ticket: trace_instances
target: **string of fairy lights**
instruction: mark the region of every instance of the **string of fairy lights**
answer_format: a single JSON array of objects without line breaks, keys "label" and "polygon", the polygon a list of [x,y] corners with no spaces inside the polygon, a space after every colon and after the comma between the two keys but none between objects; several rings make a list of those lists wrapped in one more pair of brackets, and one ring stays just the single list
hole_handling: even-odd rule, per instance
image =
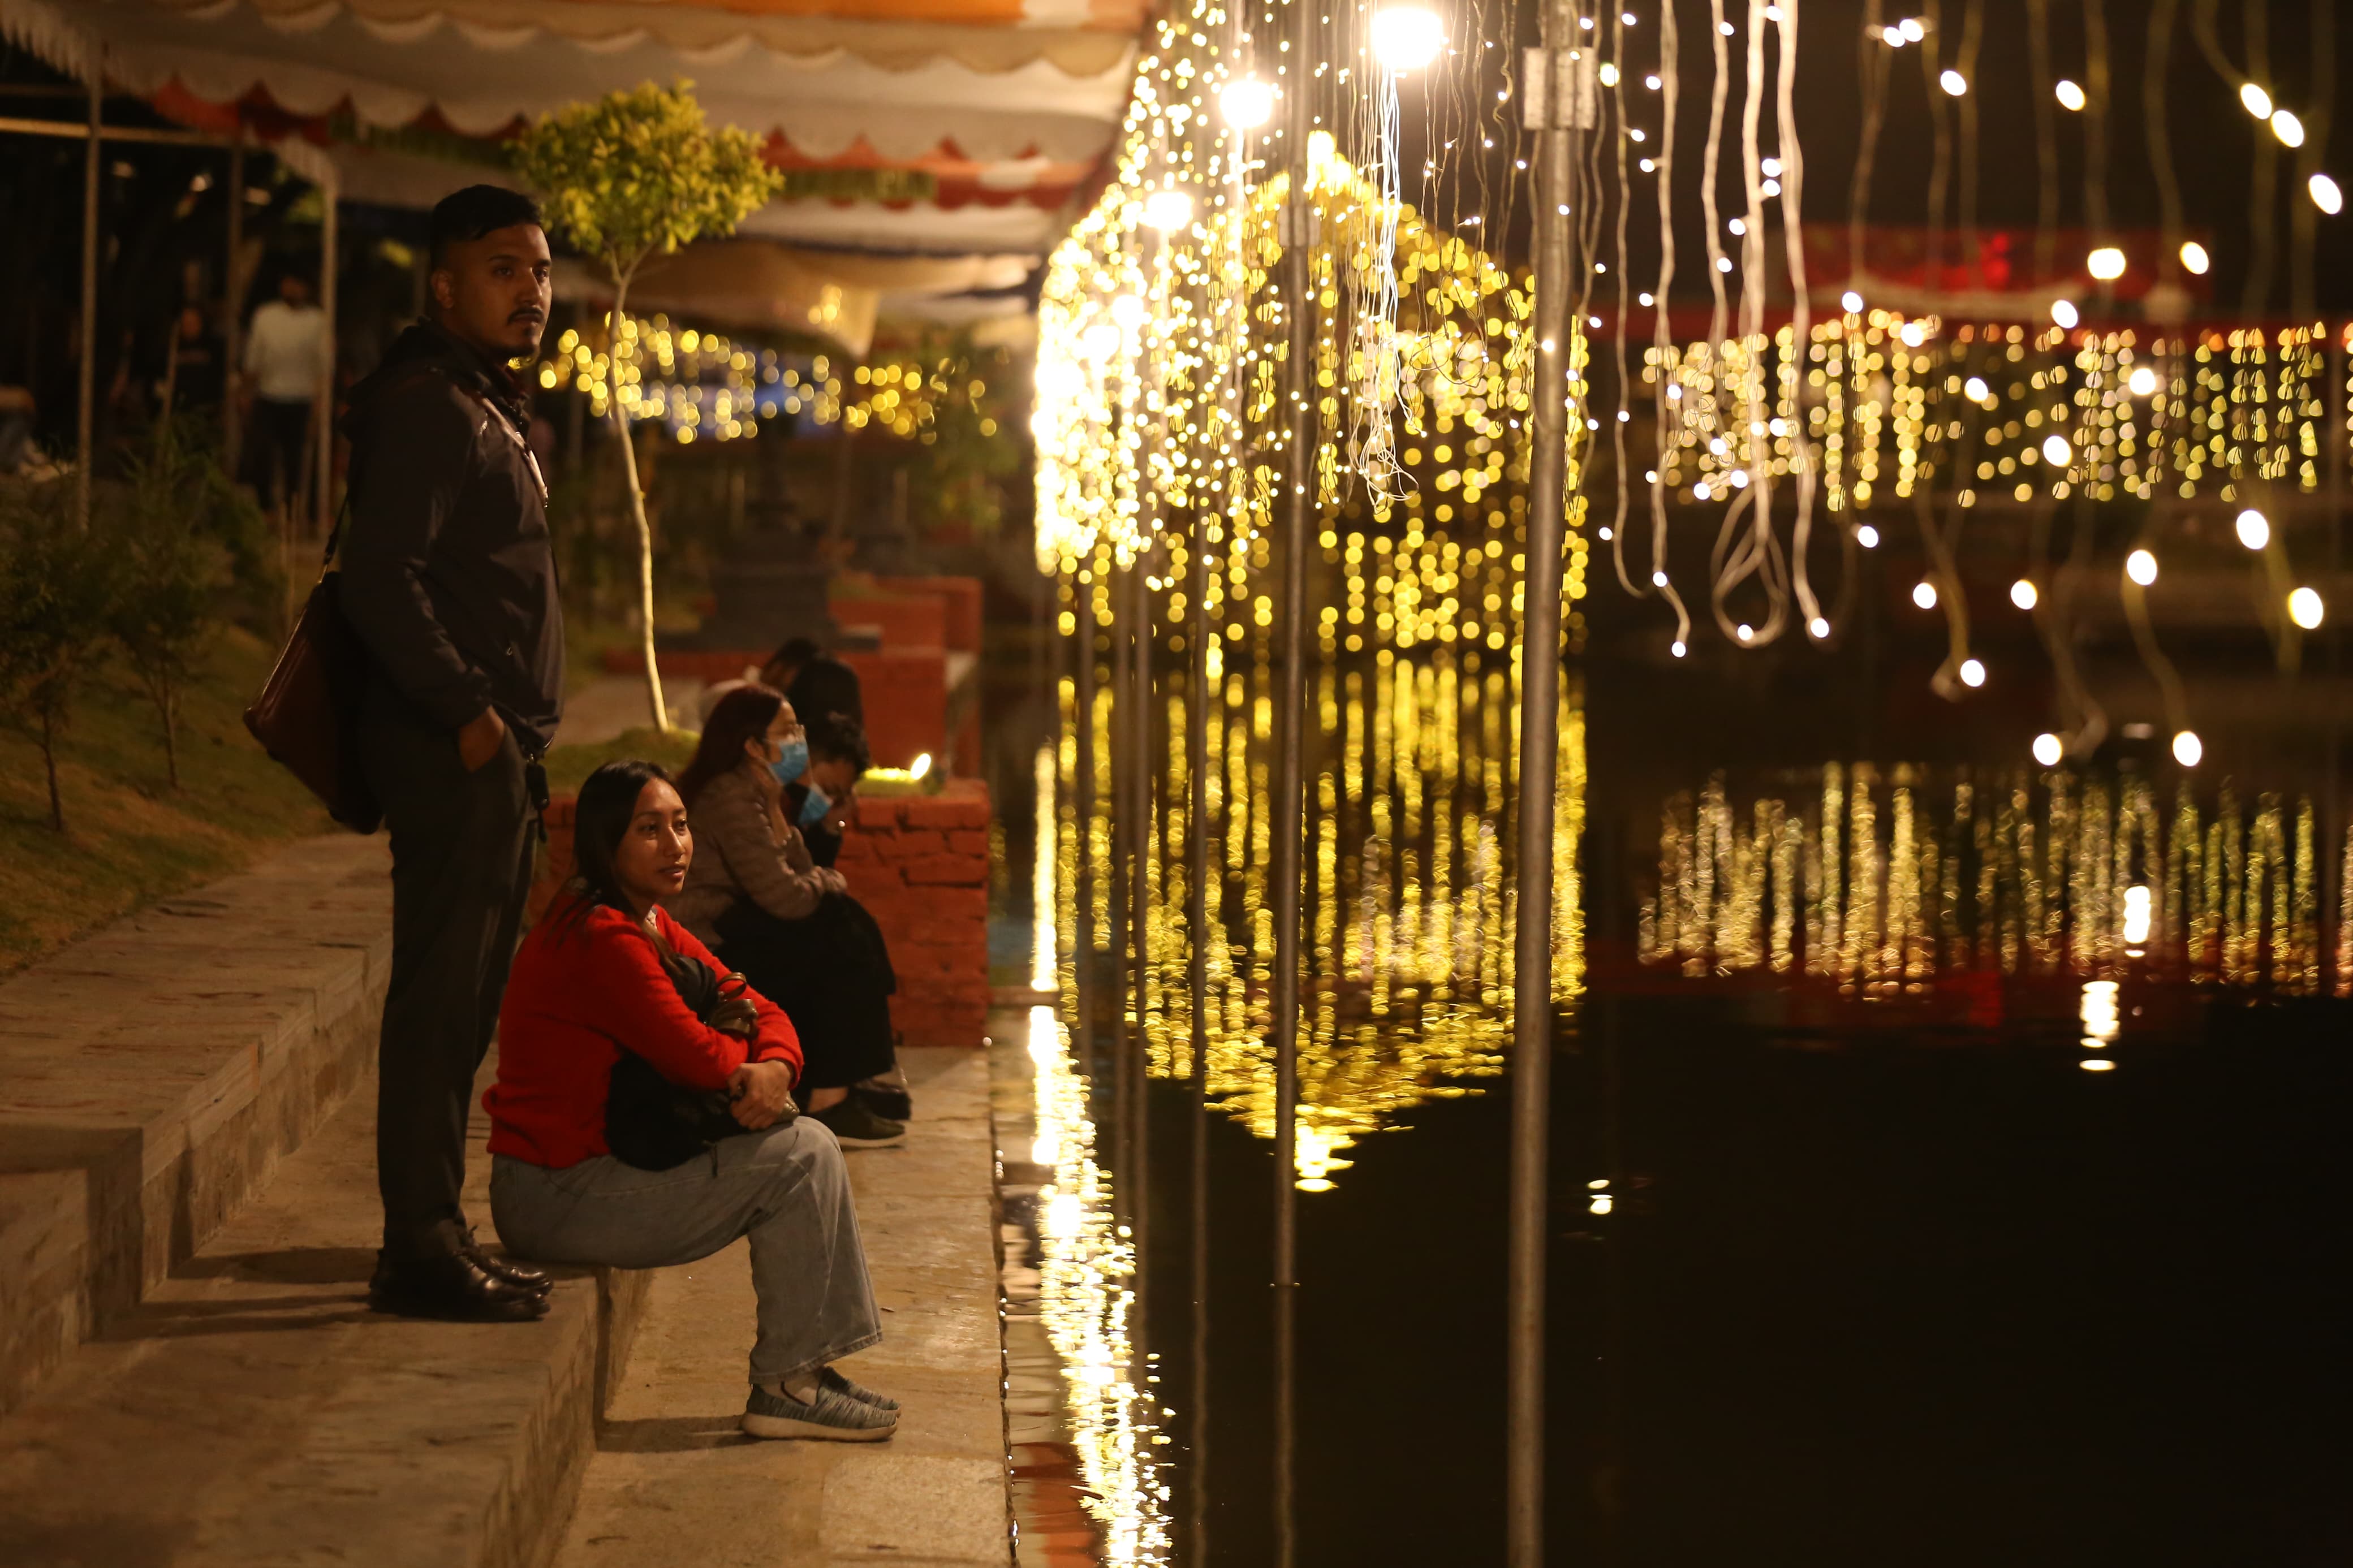
[{"label": "string of fairy lights", "polygon": [[[1580,636],[1589,550],[1606,545],[1621,584],[1668,607],[1675,657],[1692,649],[1691,604],[1706,603],[1729,644],[1759,649],[1788,632],[1833,647],[1841,630],[1815,584],[1820,527],[1846,552],[1877,547],[1901,509],[1916,515],[1929,569],[1916,599],[1948,621],[1950,651],[1935,684],[1948,698],[1986,684],[1956,561],[1970,517],[2126,500],[2252,512],[2264,521],[2280,627],[2312,630],[2328,606],[2286,559],[2287,522],[2353,443],[2353,388],[2328,385],[2331,355],[2353,351],[2353,327],[2086,325],[2137,266],[2106,225],[2105,190],[2087,186],[2094,241],[2066,284],[2020,300],[2017,314],[1927,311],[1864,272],[1860,247],[1833,308],[1813,321],[1805,248],[1781,210],[1803,199],[1805,159],[1794,113],[1800,0],[1710,0],[1707,136],[1696,160],[1675,146],[1683,45],[1672,6],[1579,15],[1593,130],[1572,363],[1567,637]],[[1284,349],[1294,308],[1311,315],[1317,541],[1334,588],[1314,611],[1321,649],[1515,647],[1525,522],[1532,282],[1472,243],[1507,222],[1516,185],[1489,193],[1462,152],[1494,147],[1492,126],[1458,112],[1485,48],[1497,24],[1472,4],[1454,25],[1426,5],[1366,3],[1326,14],[1312,60],[1264,47],[1280,6],[1226,8],[1202,1],[1155,25],[1106,191],[1050,259],[1042,294],[1036,415],[1038,562],[1060,584],[1063,630],[1111,625],[1110,574],[1140,560],[1176,645],[1185,637],[1187,563],[1208,552],[1211,635],[1229,646],[1271,633],[1269,512],[1286,456]],[[2017,56],[1971,6],[1950,41],[1936,14],[1872,23],[1865,93],[1901,91],[1886,64],[1913,50],[1934,112],[1931,235],[1976,231],[1975,73]],[[1276,111],[1294,90],[1311,97],[1312,299],[1282,298],[1282,214],[1291,174]],[[1713,312],[1704,338],[1677,340],[1665,306],[1676,268],[1674,182],[1696,163]],[[2200,39],[2265,139],[2316,161],[2305,118]],[[1427,84],[1421,195],[1449,211],[1448,230],[1424,220],[1402,178],[1398,85],[1418,72]],[[2048,103],[2107,136],[2105,58],[2084,76],[2048,78]],[[1678,586],[1668,533],[1713,510],[1720,540],[1704,585]],[[1644,199],[1656,203],[1661,252],[1651,278],[1630,278],[1625,220]],[[2169,216],[2159,283],[2213,265]],[[1599,338],[1623,362],[1638,308],[1652,314],[1641,362],[1596,382]],[[2316,216],[2341,212],[2341,190],[2316,161],[2302,184]],[[1589,516],[1584,475],[1614,474],[1616,503]],[[1863,194],[1885,113],[1866,114]],[[2079,723],[2058,739],[2072,752],[2097,743],[2097,725]],[[1730,168],[1745,201],[1718,211],[1719,169]],[[1651,528],[1632,527],[1634,480],[1647,489]],[[2031,562],[2013,595],[2048,595]],[[1601,175],[1603,147],[1618,171],[1615,207]],[[2180,757],[2203,750],[2180,715]]]}]

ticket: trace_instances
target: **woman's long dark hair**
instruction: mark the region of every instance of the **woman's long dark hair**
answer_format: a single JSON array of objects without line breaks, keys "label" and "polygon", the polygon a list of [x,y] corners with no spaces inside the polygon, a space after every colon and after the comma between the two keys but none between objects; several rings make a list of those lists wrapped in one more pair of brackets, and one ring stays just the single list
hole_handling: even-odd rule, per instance
[{"label": "woman's long dark hair", "polygon": [[785,701],[783,694],[763,685],[748,684],[728,693],[716,704],[702,731],[692,759],[675,783],[683,801],[691,807],[702,788],[712,781],[745,762],[744,742],[763,739]]},{"label": "woman's long dark hair", "polygon": [[610,762],[596,768],[582,784],[575,800],[573,839],[574,874],[565,890],[569,900],[557,916],[560,933],[577,929],[592,909],[601,906],[628,911],[630,906],[615,868],[615,855],[637,811],[637,804],[647,784],[656,781],[677,784],[663,767],[642,759]]}]

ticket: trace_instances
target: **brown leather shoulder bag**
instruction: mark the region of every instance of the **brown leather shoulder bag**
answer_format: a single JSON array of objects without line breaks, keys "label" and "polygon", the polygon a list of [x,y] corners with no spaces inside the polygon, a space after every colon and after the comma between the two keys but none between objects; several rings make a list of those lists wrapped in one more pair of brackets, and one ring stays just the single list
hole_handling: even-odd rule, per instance
[{"label": "brown leather shoulder bag", "polygon": [[324,568],[261,692],[243,714],[247,727],[271,757],[294,773],[322,802],[336,822],[360,834],[373,833],[382,821],[382,808],[365,781],[357,750],[357,712],[367,673],[367,654],[339,607],[339,576],[332,561],[344,521],[340,516],[326,546]]}]

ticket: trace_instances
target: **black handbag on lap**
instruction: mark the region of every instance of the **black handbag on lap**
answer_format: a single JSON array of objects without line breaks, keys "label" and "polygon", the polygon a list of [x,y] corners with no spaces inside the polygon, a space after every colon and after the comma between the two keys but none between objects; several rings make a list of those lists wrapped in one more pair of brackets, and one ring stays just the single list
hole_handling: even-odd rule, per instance
[{"label": "black handbag on lap", "polygon": [[[670,1170],[712,1149],[723,1139],[752,1132],[734,1119],[729,1092],[681,1087],[666,1079],[649,1061],[624,1047],[610,1077],[605,1129],[607,1146],[617,1158],[635,1168],[654,1171]],[[737,983],[734,994],[742,994],[741,976],[721,977],[704,962],[656,943],[662,965],[683,1003],[706,1025],[727,995],[729,981]],[[794,1115],[789,1103],[778,1124]]]}]

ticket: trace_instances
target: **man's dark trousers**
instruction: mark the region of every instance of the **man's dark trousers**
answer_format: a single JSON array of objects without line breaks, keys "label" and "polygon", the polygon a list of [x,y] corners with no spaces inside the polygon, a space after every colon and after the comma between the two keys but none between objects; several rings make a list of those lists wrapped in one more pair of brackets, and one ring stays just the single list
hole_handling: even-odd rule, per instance
[{"label": "man's dark trousers", "polygon": [[535,837],[522,753],[510,732],[494,757],[470,773],[460,763],[455,734],[426,722],[379,680],[362,704],[360,746],[364,772],[383,805],[393,852],[394,934],[392,968],[380,1042],[376,1168],[385,1215],[385,1258],[397,1264],[454,1250],[469,1239],[460,1213],[468,1125],[477,1073],[492,1037],[531,880]]}]

